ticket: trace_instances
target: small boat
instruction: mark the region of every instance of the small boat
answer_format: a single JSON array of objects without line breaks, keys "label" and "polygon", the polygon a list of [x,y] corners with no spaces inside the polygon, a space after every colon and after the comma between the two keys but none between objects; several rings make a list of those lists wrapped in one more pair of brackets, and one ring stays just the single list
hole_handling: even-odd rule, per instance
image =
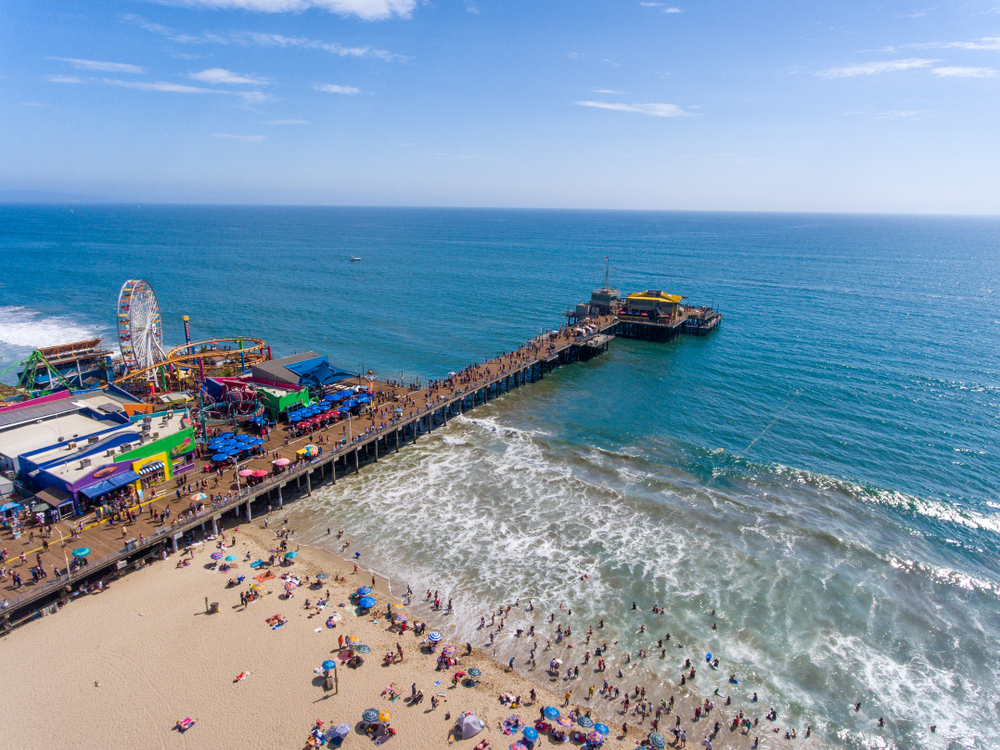
[{"label": "small boat", "polygon": [[357,256],[352,256],[348,259],[352,262],[362,261],[361,260],[361,258]]}]

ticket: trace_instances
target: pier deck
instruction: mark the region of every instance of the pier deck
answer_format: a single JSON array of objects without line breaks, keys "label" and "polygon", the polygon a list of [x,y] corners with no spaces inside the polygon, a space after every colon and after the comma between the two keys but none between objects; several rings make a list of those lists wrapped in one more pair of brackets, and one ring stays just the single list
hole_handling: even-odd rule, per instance
[{"label": "pier deck", "polygon": [[[271,433],[262,454],[239,464],[239,468],[271,470],[274,458],[285,457],[295,462],[281,473],[249,488],[228,468],[217,483],[215,472],[204,473],[205,460],[198,460],[194,469],[177,478],[150,488],[153,498],[143,503],[135,523],[124,526],[97,519],[93,514],[57,524],[63,543],[57,535],[48,540],[48,550],[26,532],[17,540],[5,531],[1,544],[8,549],[8,569],[19,572],[27,585],[15,590],[9,577],[1,586],[8,604],[0,613],[0,626],[11,627],[38,615],[39,610],[67,595],[67,585],[135,565],[165,550],[176,551],[187,533],[197,530],[218,533],[224,513],[252,520],[255,504],[280,508],[288,495],[311,494],[314,486],[359,471],[361,466],[416,440],[456,416],[527,383],[534,382],[561,364],[587,359],[605,350],[620,326],[617,317],[597,318],[594,332],[584,336],[574,335],[571,328],[564,328],[554,337],[538,337],[516,350],[463,371],[454,377],[418,390],[376,381],[371,389],[379,396],[371,416],[366,415],[339,422],[309,435],[291,436],[286,425],[278,425]],[[234,494],[233,500],[206,505],[200,514],[190,510],[190,494],[182,486],[207,481],[204,493]],[[90,547],[89,564],[71,577],[55,578],[51,570],[65,567],[72,549]],[[317,443],[323,452],[313,459],[301,459],[294,451],[310,442]],[[37,583],[31,583],[27,570],[36,564],[36,554],[49,575]],[[171,519],[165,523],[153,523],[150,507],[161,513],[169,506]],[[24,552],[28,562],[22,565],[18,557]]]}]

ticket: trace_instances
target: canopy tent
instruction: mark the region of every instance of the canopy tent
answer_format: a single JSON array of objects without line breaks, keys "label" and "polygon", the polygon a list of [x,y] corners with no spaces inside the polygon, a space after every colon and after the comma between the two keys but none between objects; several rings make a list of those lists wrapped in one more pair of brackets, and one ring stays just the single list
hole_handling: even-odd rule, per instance
[{"label": "canopy tent", "polygon": [[323,355],[284,365],[286,369],[299,376],[298,385],[317,387],[327,386],[343,380],[355,377],[355,374],[331,366],[327,356]]},{"label": "canopy tent", "polygon": [[485,725],[473,712],[465,712],[459,719],[457,723],[457,727],[461,733],[461,736],[463,740],[474,736],[483,730]]},{"label": "canopy tent", "polygon": [[127,470],[107,479],[102,480],[82,488],[80,491],[89,498],[94,499],[114,490],[138,480],[140,475],[131,470]]}]

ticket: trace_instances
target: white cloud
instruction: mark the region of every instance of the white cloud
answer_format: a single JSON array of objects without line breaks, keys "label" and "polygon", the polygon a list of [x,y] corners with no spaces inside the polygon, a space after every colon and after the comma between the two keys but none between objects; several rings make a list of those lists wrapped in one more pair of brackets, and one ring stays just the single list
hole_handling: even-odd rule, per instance
[{"label": "white cloud", "polygon": [[84,80],[77,76],[59,75],[50,75],[46,77],[49,82],[73,84],[81,84],[86,82]]},{"label": "white cloud", "polygon": [[102,80],[105,84],[140,90],[179,93],[202,94],[225,94],[230,92],[212,89],[191,86],[169,82],[148,82],[126,81],[106,78]]},{"label": "white cloud", "polygon": [[349,95],[354,95],[360,93],[360,89],[352,86],[345,86],[330,84],[318,84],[314,87],[315,90],[330,93]]},{"label": "white cloud", "polygon": [[151,23],[136,15],[128,14],[123,17],[124,22],[134,24],[145,30],[156,33],[173,42],[184,44],[217,44],[224,45],[314,49],[324,51],[343,57],[376,57],[386,61],[405,61],[408,57],[368,46],[353,47],[302,37],[290,37],[282,35],[247,31],[237,31],[220,34],[205,32],[195,35],[184,33],[160,24]]},{"label": "white cloud", "polygon": [[977,78],[994,77],[1000,74],[999,70],[981,67],[974,67],[946,66],[946,67],[933,68],[932,72],[936,75],[942,77],[968,77]]},{"label": "white cloud", "polygon": [[237,9],[268,13],[301,12],[313,7],[325,10],[341,16],[356,16],[366,20],[382,20],[394,17],[409,18],[416,5],[416,0],[166,0],[169,4],[189,7],[215,9]]},{"label": "white cloud", "polygon": [[974,51],[1000,51],[1000,36],[995,37],[984,37],[978,40],[963,42],[943,42],[913,43],[901,45],[897,47],[888,47],[885,51],[894,51],[898,49],[958,49]]},{"label": "white cloud", "polygon": [[270,125],[302,125],[311,124],[310,121],[303,120],[297,119],[288,119],[284,120],[277,120],[265,121],[261,124]]},{"label": "white cloud", "polygon": [[664,13],[683,13],[682,9],[671,6],[666,6],[666,4],[661,2],[640,2],[640,5],[646,7],[662,8]]},{"label": "white cloud", "polygon": [[591,107],[620,111],[646,114],[661,117],[670,117],[691,116],[677,105],[661,103],[629,104],[590,101],[579,101],[574,103],[580,106]]},{"label": "white cloud", "polygon": [[623,92],[609,89],[599,88],[591,89],[593,93],[613,95],[623,95],[628,92]]},{"label": "white cloud", "polygon": [[467,12],[478,15],[480,12],[480,8],[471,0],[465,0],[465,7]]},{"label": "white cloud", "polygon": [[930,67],[936,60],[912,58],[901,60],[862,63],[836,68],[830,68],[815,75],[826,78],[852,77],[885,73],[920,68]]},{"label": "white cloud", "polygon": [[187,76],[190,78],[202,82],[216,85],[221,84],[241,84],[264,85],[271,82],[267,79],[246,75],[237,74],[221,68],[212,68],[196,73],[192,73]]},{"label": "white cloud", "polygon": [[70,58],[56,57],[49,57],[49,59],[57,60],[69,63],[75,68],[81,70],[87,70],[111,73],[128,74],[141,74],[147,72],[146,68],[139,66],[130,64],[96,61]]},{"label": "white cloud", "polygon": [[922,119],[932,114],[931,110],[893,110],[876,114],[875,119]]},{"label": "white cloud", "polygon": [[212,137],[228,139],[240,142],[251,143],[255,143],[263,141],[267,136],[261,135],[236,135],[224,133],[215,133]]}]

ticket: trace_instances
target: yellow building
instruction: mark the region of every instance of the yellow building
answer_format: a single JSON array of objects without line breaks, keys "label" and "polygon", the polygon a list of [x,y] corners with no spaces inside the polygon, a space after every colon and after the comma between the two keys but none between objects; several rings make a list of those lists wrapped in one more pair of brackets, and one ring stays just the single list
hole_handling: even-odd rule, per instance
[{"label": "yellow building", "polygon": [[683,297],[678,295],[673,295],[657,290],[647,290],[628,295],[625,299],[624,314],[639,317],[645,317],[652,320],[665,319],[672,319],[676,316]]}]

